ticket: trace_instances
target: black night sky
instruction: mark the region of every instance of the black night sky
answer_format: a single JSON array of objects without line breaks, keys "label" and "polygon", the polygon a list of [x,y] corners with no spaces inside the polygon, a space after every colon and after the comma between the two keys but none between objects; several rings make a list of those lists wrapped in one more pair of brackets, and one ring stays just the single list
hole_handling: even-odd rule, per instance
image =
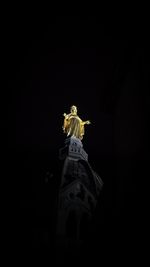
[{"label": "black night sky", "polygon": [[[149,52],[149,47],[146,26],[139,23],[116,23],[108,20],[100,22],[98,17],[58,16],[45,20],[31,17],[25,18],[14,18],[8,25],[6,46],[8,67],[8,86],[11,93],[14,113],[10,107],[9,114],[15,126],[15,136],[9,136],[9,146],[11,155],[15,155],[17,195],[17,227],[19,238],[20,250],[27,255],[29,251],[33,253],[44,250],[47,255],[53,254],[49,247],[53,247],[55,226],[56,205],[55,201],[58,190],[58,150],[63,146],[65,137],[62,131],[63,113],[68,113],[72,104],[77,105],[79,115],[83,120],[90,119],[92,124],[86,127],[86,132],[83,142],[84,148],[89,156],[89,162],[101,177],[104,183],[103,191],[100,197],[93,221],[93,226],[83,249],[83,257],[87,257],[89,261],[100,259],[105,253],[113,254],[113,259],[119,259],[118,254],[126,258],[135,256],[133,246],[136,252],[140,250],[142,233],[139,229],[144,220],[142,195],[145,189],[146,164],[148,150],[147,146],[148,136],[147,126],[149,99]],[[46,174],[47,170],[50,174],[47,181]]]}]

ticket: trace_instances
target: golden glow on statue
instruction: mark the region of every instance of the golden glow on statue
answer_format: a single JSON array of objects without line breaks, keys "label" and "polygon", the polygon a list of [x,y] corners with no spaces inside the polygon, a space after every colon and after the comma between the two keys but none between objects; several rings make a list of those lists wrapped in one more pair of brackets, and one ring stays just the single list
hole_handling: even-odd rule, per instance
[{"label": "golden glow on statue", "polygon": [[73,105],[70,110],[71,113],[68,114],[64,113],[64,119],[63,130],[67,135],[68,136],[73,136],[80,139],[81,140],[83,139],[84,131],[84,126],[85,124],[89,124],[92,123],[88,120],[83,122],[77,114],[77,107]]}]

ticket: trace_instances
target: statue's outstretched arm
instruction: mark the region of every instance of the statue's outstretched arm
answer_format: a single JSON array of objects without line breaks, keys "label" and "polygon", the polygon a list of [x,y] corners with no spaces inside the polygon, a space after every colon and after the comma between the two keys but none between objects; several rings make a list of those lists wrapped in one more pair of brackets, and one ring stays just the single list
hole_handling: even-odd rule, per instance
[{"label": "statue's outstretched arm", "polygon": [[87,124],[88,125],[92,123],[88,120],[86,121],[82,121],[83,126],[84,125]]},{"label": "statue's outstretched arm", "polygon": [[68,126],[68,122],[69,114],[64,113],[63,115],[64,117],[64,122],[62,127],[64,132],[65,132]]},{"label": "statue's outstretched arm", "polygon": [[63,115],[65,118],[63,119],[68,119],[70,114],[68,114],[64,113]]}]

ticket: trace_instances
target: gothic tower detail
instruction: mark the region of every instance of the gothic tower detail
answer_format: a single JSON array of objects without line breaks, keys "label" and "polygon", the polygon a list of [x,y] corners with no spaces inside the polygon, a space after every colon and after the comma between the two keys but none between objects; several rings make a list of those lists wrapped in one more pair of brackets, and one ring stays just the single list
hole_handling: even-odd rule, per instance
[{"label": "gothic tower detail", "polygon": [[83,148],[82,141],[78,138],[72,136],[65,139],[65,145],[59,152],[59,157],[62,162],[62,169],[60,186],[59,190],[58,207],[57,230],[57,236],[61,242],[67,246],[70,244],[79,244],[84,238],[85,233],[86,235],[87,225],[91,218],[97,202],[97,199],[102,188],[103,184],[102,180],[94,170],[91,167],[88,161],[88,155]]}]

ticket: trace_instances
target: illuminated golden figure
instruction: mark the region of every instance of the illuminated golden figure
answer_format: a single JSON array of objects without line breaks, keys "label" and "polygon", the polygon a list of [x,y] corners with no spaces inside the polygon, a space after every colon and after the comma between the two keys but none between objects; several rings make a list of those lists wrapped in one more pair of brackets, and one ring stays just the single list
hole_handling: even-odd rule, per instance
[{"label": "illuminated golden figure", "polygon": [[64,119],[63,130],[67,135],[68,136],[73,136],[80,139],[81,140],[83,139],[84,131],[84,126],[85,124],[89,124],[92,123],[88,120],[83,122],[77,114],[77,107],[73,105],[70,110],[71,113],[68,114],[64,113]]}]

